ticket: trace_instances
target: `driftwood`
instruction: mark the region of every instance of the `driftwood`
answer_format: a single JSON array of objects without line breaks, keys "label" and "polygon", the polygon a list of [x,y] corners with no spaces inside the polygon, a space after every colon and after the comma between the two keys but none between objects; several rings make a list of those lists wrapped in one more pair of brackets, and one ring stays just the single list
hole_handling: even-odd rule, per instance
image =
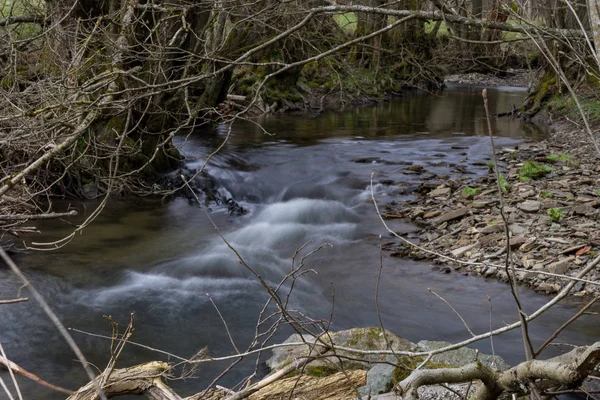
[{"label": "driftwood", "polygon": [[570,388],[578,387],[593,371],[600,362],[600,341],[590,346],[577,348],[566,354],[547,360],[532,360],[521,363],[507,371],[499,371],[489,368],[478,361],[459,368],[420,370],[416,371],[397,385],[397,389],[405,399],[414,400],[418,399],[418,390],[420,386],[448,383],[464,383],[479,379],[483,384],[479,386],[471,399],[478,400],[491,400],[496,399],[503,393],[525,394],[529,383],[535,384],[536,387],[543,389],[564,385]]},{"label": "driftwood", "polygon": [[[154,400],[182,400],[177,394],[163,382],[161,378],[168,374],[171,368],[168,363],[155,361],[127,368],[113,370],[108,380],[102,388],[107,398],[125,395],[136,394],[145,394],[150,398]],[[68,398],[68,400],[99,400],[98,392],[93,382],[90,382]]]}]

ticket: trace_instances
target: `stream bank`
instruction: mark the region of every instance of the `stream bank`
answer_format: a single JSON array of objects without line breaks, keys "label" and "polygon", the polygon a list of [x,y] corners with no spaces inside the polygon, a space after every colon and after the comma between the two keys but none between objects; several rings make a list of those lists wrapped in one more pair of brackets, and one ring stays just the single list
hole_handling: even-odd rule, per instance
[{"label": "stream bank", "polygon": [[[497,148],[497,156],[510,239],[512,261],[517,268],[516,279],[539,292],[553,294],[562,289],[569,281],[556,275],[575,276],[595,259],[600,247],[600,233],[597,228],[600,211],[600,161],[586,133],[574,125],[564,120],[553,127],[554,131],[549,138],[540,142],[526,142],[510,148]],[[417,198],[389,206],[384,217],[388,219],[403,218],[421,227],[417,239],[421,249],[403,243],[388,245],[394,256],[433,261],[435,269],[448,273],[455,271],[462,274],[476,275],[508,281],[504,269],[506,245],[503,220],[500,215],[500,207],[494,163],[491,158],[485,162],[470,162],[465,156],[461,174],[451,177],[440,175],[428,175],[413,193]],[[598,295],[600,287],[590,282],[579,281],[572,292],[576,296]],[[600,278],[600,269],[594,268],[584,279],[597,283]],[[468,169],[483,174],[475,178],[464,176]],[[438,256],[450,256],[454,261]],[[423,168],[416,173],[426,173]]]}]

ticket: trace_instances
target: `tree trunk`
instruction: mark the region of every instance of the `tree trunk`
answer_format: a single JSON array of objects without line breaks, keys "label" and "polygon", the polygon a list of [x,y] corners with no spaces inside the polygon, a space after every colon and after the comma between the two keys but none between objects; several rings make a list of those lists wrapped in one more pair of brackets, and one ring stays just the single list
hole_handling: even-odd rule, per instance
[{"label": "tree trunk", "polygon": [[589,21],[593,36],[593,40],[596,54],[595,55],[597,63],[600,65],[600,0],[587,0],[588,8],[588,15]]}]

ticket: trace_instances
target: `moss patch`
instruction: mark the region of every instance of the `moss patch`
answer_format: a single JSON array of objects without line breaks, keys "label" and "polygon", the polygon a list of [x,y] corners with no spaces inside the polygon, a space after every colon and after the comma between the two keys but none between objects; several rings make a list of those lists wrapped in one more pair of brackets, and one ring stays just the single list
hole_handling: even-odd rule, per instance
[{"label": "moss patch", "polygon": [[[412,358],[406,357],[402,357],[398,363],[401,366],[395,368],[393,374],[392,380],[386,388],[386,392],[390,391],[400,382],[408,377],[417,367],[423,363],[424,359],[420,357]],[[432,369],[451,368],[455,368],[455,366],[449,365],[444,363],[428,361],[421,369]]]}]

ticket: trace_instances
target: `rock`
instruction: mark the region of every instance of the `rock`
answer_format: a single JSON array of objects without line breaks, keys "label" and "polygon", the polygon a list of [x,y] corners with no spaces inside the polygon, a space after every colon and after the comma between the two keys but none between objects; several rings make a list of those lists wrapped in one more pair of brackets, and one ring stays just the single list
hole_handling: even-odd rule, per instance
[{"label": "rock", "polygon": [[420,165],[418,165],[414,164],[416,165],[412,165],[408,167],[407,166],[407,170],[411,171],[420,172],[424,170],[424,167]]},{"label": "rock", "polygon": [[498,203],[498,200],[492,200],[484,201],[481,200],[477,201],[473,201],[472,203],[472,207],[478,209],[488,208]]},{"label": "rock", "polygon": [[367,376],[366,385],[358,389],[358,391],[361,396],[376,395],[381,394],[387,391],[392,382],[395,367],[387,364],[377,364],[367,372]]},{"label": "rock", "polygon": [[442,185],[434,190],[428,193],[430,197],[448,197],[451,193],[451,188]]},{"label": "rock", "polygon": [[[450,351],[440,354],[434,355],[431,360],[431,361],[459,367],[472,363],[475,359],[477,352],[473,349],[464,347],[459,349]],[[485,365],[491,367],[501,370],[505,370],[511,367],[500,357],[488,355],[480,353],[476,356],[478,360]],[[422,340],[417,345],[420,351],[429,351],[439,349],[451,345],[449,342],[437,341],[432,341]]]},{"label": "rock", "polygon": [[574,259],[574,257],[568,257],[568,258],[549,264],[547,267],[548,272],[558,274],[564,274],[570,270],[571,264]]},{"label": "rock", "polygon": [[581,206],[576,206],[572,208],[573,213],[576,215],[581,215],[591,217],[595,215],[596,211],[591,205],[579,205]]},{"label": "rock", "polygon": [[536,289],[536,290],[545,292],[550,293],[554,293],[558,292],[561,288],[562,287],[558,284],[553,284],[545,282],[539,285]]},{"label": "rock", "polygon": [[326,377],[316,377],[307,375],[297,376],[279,380],[269,385],[248,397],[249,400],[278,400],[289,397],[293,390],[293,399],[310,399],[314,400],[321,399],[344,400],[356,398],[356,388],[365,385],[367,373],[366,371],[355,370],[351,371],[340,372]]},{"label": "rock", "polygon": [[517,207],[521,210],[526,212],[531,213],[539,211],[541,207],[541,203],[537,201],[531,200],[527,200],[517,205]]},{"label": "rock", "polygon": [[459,257],[463,255],[463,254],[476,247],[480,244],[478,243],[472,243],[474,244],[467,245],[454,250],[451,253],[453,257]]},{"label": "rock", "polygon": [[531,237],[524,243],[519,247],[519,250],[523,252],[527,252],[531,251],[534,247],[537,241],[537,238],[535,237]]},{"label": "rock", "polygon": [[492,234],[479,238],[479,243],[484,246],[495,246],[499,244],[505,238],[505,234],[503,233],[495,233],[497,234]]},{"label": "rock", "polygon": [[435,220],[435,224],[440,224],[460,218],[468,214],[468,208],[464,207],[457,210],[446,213],[442,215]]},{"label": "rock", "polygon": [[98,197],[99,193],[98,185],[90,183],[82,186],[82,194],[85,198],[89,199],[93,199],[97,197]]},{"label": "rock", "polygon": [[429,219],[437,217],[442,214],[441,213],[439,210],[435,210],[437,211],[431,211],[424,214],[423,217],[425,219]]},{"label": "rock", "polygon": [[537,271],[541,271],[545,269],[545,267],[543,263],[538,263],[533,266],[532,270]]},{"label": "rock", "polygon": [[526,232],[527,230],[525,227],[516,223],[514,223],[509,225],[509,231],[514,235],[520,235]]},{"label": "rock", "polygon": [[483,234],[495,233],[500,232],[504,232],[504,226],[505,226],[503,222],[501,222],[493,221],[497,223],[495,223],[491,225],[488,225],[483,228],[479,229],[479,232]]},{"label": "rock", "polygon": [[[329,336],[334,343],[343,347],[350,347],[365,350],[382,350],[388,348],[386,341],[380,329],[374,327],[370,328],[356,328],[348,330],[336,332],[330,332]],[[272,355],[266,362],[267,366],[272,370],[277,370],[289,363],[293,362],[297,359],[306,355],[309,349],[307,345],[304,344],[296,346],[289,346],[272,349]],[[372,362],[381,361],[381,356],[375,355],[357,355],[353,353],[345,353],[338,350],[337,354],[344,355],[354,358],[361,358],[357,361],[344,361],[345,368],[368,368]],[[413,349],[415,344],[394,334],[393,332],[386,331],[387,338],[393,350],[400,351],[407,351]],[[303,341],[298,334],[293,334],[283,343],[300,342]],[[308,365],[324,365],[324,360],[316,360]],[[306,335],[305,340],[309,343],[314,343],[314,338]],[[331,367],[332,361],[339,362],[337,359],[332,359],[326,363]],[[322,340],[330,340],[323,336]]]},{"label": "rock", "polygon": [[517,236],[519,237],[514,237],[510,239],[510,246],[512,250],[519,248],[526,243],[528,239],[524,236]]},{"label": "rock", "polygon": [[534,197],[535,195],[535,191],[531,190],[526,190],[528,191],[524,191],[518,192],[518,194],[520,197],[525,199],[526,198]]}]

